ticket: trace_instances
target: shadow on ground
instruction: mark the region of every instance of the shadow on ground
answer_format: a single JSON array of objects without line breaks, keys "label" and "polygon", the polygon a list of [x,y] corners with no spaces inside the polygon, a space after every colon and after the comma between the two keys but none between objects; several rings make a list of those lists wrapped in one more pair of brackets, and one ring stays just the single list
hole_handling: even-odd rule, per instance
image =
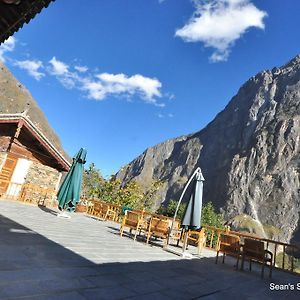
[{"label": "shadow on ground", "polygon": [[[261,280],[258,272],[246,272],[235,271],[233,262],[229,260],[224,264],[215,265],[215,258],[207,258],[188,260],[176,260],[122,263],[110,263],[96,264],[25,227],[3,216],[0,216],[0,299],[18,299],[16,298],[39,300],[69,299],[73,300],[82,299],[205,299],[239,299],[243,298],[264,299],[281,299],[287,297],[291,299],[299,299],[298,291],[270,291],[269,286],[270,282],[286,283],[285,280],[296,283],[298,278],[280,276],[271,281],[267,279]],[[80,239],[74,235],[74,239]]]},{"label": "shadow on ground", "polygon": [[40,204],[39,203],[38,208],[47,213],[57,216],[58,213],[55,211],[46,207],[46,206]]}]

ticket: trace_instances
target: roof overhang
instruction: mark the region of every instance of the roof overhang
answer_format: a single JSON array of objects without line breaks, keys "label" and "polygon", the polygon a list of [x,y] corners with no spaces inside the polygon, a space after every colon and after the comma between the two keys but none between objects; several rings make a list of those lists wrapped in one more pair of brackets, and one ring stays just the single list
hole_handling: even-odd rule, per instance
[{"label": "roof overhang", "polygon": [[2,43],[21,28],[22,28],[25,23],[29,23],[36,15],[36,14],[40,13],[42,9],[48,7],[49,4],[56,0],[0,0],[0,44]]},{"label": "roof overhang", "polygon": [[62,168],[65,172],[69,170],[71,165],[70,163],[62,154],[51,142],[34,124],[26,115],[22,114],[1,114],[0,117],[0,124],[3,123],[7,124],[8,123],[16,124],[18,127],[18,124],[22,124],[32,135],[43,147],[62,167]]}]

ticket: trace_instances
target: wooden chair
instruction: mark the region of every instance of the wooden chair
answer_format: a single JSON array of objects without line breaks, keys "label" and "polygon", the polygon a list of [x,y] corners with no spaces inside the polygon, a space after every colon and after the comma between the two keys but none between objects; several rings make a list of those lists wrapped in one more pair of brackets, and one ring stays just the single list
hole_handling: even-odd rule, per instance
[{"label": "wooden chair", "polygon": [[125,214],[122,221],[120,229],[120,234],[122,237],[125,226],[126,227],[129,228],[131,233],[131,230],[135,230],[134,240],[135,242],[138,232],[141,232],[144,228],[144,224],[143,215],[140,213],[132,211],[126,210]]},{"label": "wooden chair", "polygon": [[174,240],[177,241],[177,246],[178,246],[180,241],[182,237],[182,229],[180,227],[180,222],[179,220],[175,220],[175,222],[173,224],[172,232],[171,230],[173,219],[169,218],[167,218],[169,225],[169,231],[170,229],[168,240],[167,239],[167,244],[169,244],[170,240]]},{"label": "wooden chair", "polygon": [[197,247],[197,252],[199,256],[201,252],[206,243],[206,241],[205,228],[201,228],[201,230],[189,230],[188,233],[188,240],[187,238],[188,243],[188,245],[191,240]]},{"label": "wooden chair", "polygon": [[101,203],[99,201],[95,201],[93,204],[91,211],[91,215],[97,217],[99,216],[101,209]]},{"label": "wooden chair", "polygon": [[262,264],[261,276],[263,279],[264,275],[264,267],[269,264],[269,276],[271,279],[272,275],[273,255],[270,251],[265,249],[265,246],[263,241],[252,239],[245,238],[244,243],[242,247],[242,260],[241,269],[242,271],[244,267],[244,263],[245,259],[249,260],[249,268],[251,272],[252,267],[251,265],[252,261],[255,261]]},{"label": "wooden chair", "polygon": [[101,203],[101,207],[99,215],[99,217],[105,220],[109,219],[113,221],[114,221],[117,215],[115,211],[113,210],[109,204],[105,203]]},{"label": "wooden chair", "polygon": [[149,243],[150,238],[154,236],[155,237],[161,238],[164,239],[164,246],[162,247],[166,248],[167,247],[170,230],[170,227],[169,222],[167,219],[163,219],[156,217],[152,217],[150,220],[149,226],[148,227],[147,238],[146,243]]},{"label": "wooden chair", "polygon": [[237,258],[236,267],[238,269],[239,260],[241,255],[240,247],[240,237],[235,235],[227,234],[220,234],[220,235],[217,246],[216,265],[218,262],[218,257],[220,252],[224,253],[223,254],[223,258],[222,263],[226,262],[225,261],[225,256],[228,255],[233,256]]},{"label": "wooden chair", "polygon": [[94,207],[94,202],[93,201],[89,201],[87,206],[86,213],[90,215],[92,214]]}]

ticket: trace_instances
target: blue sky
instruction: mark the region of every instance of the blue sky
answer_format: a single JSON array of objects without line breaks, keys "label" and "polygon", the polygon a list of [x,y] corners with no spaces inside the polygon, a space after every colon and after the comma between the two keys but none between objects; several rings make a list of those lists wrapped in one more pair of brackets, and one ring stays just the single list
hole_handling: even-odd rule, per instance
[{"label": "blue sky", "polygon": [[0,49],[0,57],[16,76],[30,91],[46,115],[51,125],[58,134],[65,149],[72,156],[81,146],[88,149],[88,163],[95,162],[104,175],[108,176],[143,152],[148,147],[168,139],[200,130],[222,110],[244,82],[260,71],[282,65],[299,53],[300,1],[290,0],[281,1],[213,0],[209,1],[169,0],[106,0],[96,1],[66,0],[57,0],[21,30]]}]

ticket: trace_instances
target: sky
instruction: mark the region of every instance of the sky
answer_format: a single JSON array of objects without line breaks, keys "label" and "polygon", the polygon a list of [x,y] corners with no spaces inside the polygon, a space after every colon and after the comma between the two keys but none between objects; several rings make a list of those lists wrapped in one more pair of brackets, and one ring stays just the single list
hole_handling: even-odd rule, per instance
[{"label": "sky", "polygon": [[300,52],[300,1],[294,0],[277,1],[271,0],[257,1],[241,0],[126,0],[56,0],[0,47],[0,58],[12,72],[29,90],[47,117],[49,122],[58,135],[66,152],[72,157],[82,146],[88,150],[88,164],[95,163],[104,176],[109,176],[141,154],[145,149],[168,139],[195,132],[205,127],[227,104],[243,83],[260,71],[285,64]]}]

